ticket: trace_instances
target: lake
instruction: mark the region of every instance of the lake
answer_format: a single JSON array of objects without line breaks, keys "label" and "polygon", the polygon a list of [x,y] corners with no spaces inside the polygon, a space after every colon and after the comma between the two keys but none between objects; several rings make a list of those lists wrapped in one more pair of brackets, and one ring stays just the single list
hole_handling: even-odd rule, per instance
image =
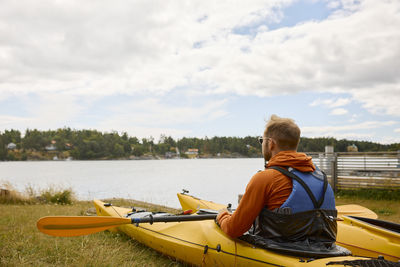
[{"label": "lake", "polygon": [[187,159],[165,160],[126,160],[104,161],[41,161],[19,162],[0,162],[0,183],[9,182],[19,191],[24,191],[27,186],[31,186],[37,190],[44,189],[50,187],[63,189],[72,188],[78,199],[85,200],[111,198],[129,198],[177,208],[181,207],[175,194],[185,189],[189,190],[190,194],[205,199],[224,204],[232,203],[233,207],[237,206],[238,195],[243,193],[250,178],[259,170],[263,169],[264,162],[262,158],[252,159]]}]

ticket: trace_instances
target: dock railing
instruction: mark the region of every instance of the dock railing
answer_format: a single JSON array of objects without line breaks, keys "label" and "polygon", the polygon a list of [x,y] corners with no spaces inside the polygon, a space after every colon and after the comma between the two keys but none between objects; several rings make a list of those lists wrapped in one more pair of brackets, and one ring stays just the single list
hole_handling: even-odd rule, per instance
[{"label": "dock railing", "polygon": [[313,157],[313,162],[316,165],[327,174],[330,183],[335,192],[339,189],[357,189],[361,188],[380,189],[391,189],[400,190],[400,151],[398,152],[349,152],[323,153],[313,152],[305,153]]}]

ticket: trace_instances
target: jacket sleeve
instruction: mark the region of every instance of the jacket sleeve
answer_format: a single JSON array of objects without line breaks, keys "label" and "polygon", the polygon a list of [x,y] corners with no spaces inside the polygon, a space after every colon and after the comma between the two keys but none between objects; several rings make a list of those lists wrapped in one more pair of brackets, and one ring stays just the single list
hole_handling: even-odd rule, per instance
[{"label": "jacket sleeve", "polygon": [[233,238],[239,237],[249,230],[254,221],[261,211],[265,205],[266,193],[267,182],[263,173],[264,172],[260,172],[255,174],[247,185],[246,190],[242,198],[238,207],[234,213],[230,215],[227,211],[219,215],[217,219],[218,223],[223,231],[228,235]]}]

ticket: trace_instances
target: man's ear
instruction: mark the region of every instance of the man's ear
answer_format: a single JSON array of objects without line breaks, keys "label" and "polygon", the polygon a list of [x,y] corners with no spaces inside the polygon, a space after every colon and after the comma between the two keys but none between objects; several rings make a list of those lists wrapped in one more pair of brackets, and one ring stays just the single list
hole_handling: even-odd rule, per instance
[{"label": "man's ear", "polygon": [[276,150],[278,148],[277,145],[277,144],[274,139],[271,139],[270,143],[269,141],[268,143],[270,152],[271,151]]},{"label": "man's ear", "polygon": [[269,151],[273,151],[271,150],[275,148],[275,142],[271,139],[270,138],[267,142],[267,144]]}]

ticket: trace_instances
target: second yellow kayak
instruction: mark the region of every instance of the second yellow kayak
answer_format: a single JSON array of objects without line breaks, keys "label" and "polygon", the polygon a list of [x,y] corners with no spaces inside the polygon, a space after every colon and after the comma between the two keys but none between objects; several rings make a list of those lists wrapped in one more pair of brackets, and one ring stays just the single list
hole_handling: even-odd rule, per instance
[{"label": "second yellow kayak", "polygon": [[[344,205],[337,206],[338,214],[343,220],[338,222],[337,244],[350,250],[353,255],[376,258],[381,255],[387,260],[396,262],[400,261],[400,225],[390,228],[386,228],[372,224],[378,215],[364,207],[357,205]],[[186,194],[178,193],[177,195],[183,210],[192,210],[193,213],[201,209],[206,209],[219,210],[227,206],[220,204],[200,199]],[[363,221],[363,218],[370,218],[369,222]],[[377,223],[382,221],[375,220]]]}]

